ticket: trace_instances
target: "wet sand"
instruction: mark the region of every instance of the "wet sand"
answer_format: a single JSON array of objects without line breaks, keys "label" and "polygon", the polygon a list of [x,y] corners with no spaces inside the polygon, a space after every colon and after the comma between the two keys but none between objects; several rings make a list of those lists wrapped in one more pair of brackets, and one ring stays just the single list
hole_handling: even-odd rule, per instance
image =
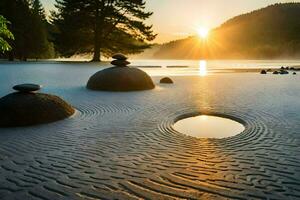
[{"label": "wet sand", "polygon": [[[5,72],[0,75],[1,97],[8,92],[6,85],[14,84],[17,76],[19,81],[32,80],[47,86],[44,92],[55,94],[70,102],[78,111],[72,118],[52,124],[23,128],[0,129],[0,199],[172,199],[300,199],[300,193],[300,100],[300,76],[265,76],[254,73],[215,74],[203,77],[195,76],[172,77],[174,85],[158,85],[160,77],[154,77],[157,88],[151,91],[123,93],[97,92],[85,90],[84,86],[91,73],[75,69],[65,75],[52,69],[34,74],[18,72],[11,78],[11,72]],[[234,137],[223,139],[198,139],[178,133],[172,127],[174,121],[183,115],[188,115],[195,112],[225,115],[238,119],[245,124],[245,131]],[[43,82],[46,76],[48,80]]]}]

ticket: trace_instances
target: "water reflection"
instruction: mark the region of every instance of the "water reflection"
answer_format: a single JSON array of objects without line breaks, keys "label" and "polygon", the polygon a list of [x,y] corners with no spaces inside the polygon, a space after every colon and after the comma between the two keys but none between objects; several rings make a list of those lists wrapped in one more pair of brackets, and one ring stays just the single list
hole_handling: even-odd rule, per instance
[{"label": "water reflection", "polygon": [[199,63],[199,75],[202,76],[206,76],[207,74],[207,62],[204,60],[200,60]]},{"label": "water reflection", "polygon": [[238,134],[244,131],[245,127],[241,124],[235,121],[225,118],[211,116],[201,115],[202,116],[193,117],[184,119],[177,122],[173,126],[175,130],[181,133],[195,137],[200,138],[223,138],[233,136]]}]

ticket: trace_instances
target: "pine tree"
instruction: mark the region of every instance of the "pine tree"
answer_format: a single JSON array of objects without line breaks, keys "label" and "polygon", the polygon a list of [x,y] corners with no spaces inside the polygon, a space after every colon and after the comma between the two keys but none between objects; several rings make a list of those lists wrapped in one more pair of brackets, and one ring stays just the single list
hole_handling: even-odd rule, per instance
[{"label": "pine tree", "polygon": [[45,19],[42,14],[42,9],[43,10],[39,1],[19,0],[0,0],[0,13],[10,22],[9,27],[15,37],[15,40],[11,42],[12,49],[9,53],[9,59],[12,60],[15,58],[26,61],[29,58],[43,58],[48,57],[51,51],[51,43],[48,42],[47,31],[43,21]]},{"label": "pine tree", "polygon": [[45,12],[43,7],[39,0],[32,0],[30,4],[31,12],[31,25],[32,37],[33,41],[31,41],[31,46],[30,57],[38,59],[39,58],[44,58],[51,57],[53,49],[52,50],[52,45],[48,40],[48,36],[46,27],[48,22],[47,23]]},{"label": "pine tree", "polygon": [[39,15],[40,19],[45,22],[46,20],[46,16],[45,11],[42,4],[41,4],[40,0],[31,0],[31,5],[33,12],[34,13]]},{"label": "pine tree", "polygon": [[8,22],[9,23],[4,17],[0,15],[0,53],[3,52],[9,51],[11,50],[11,46],[10,46],[8,41],[6,40],[13,40],[14,38],[13,34],[10,31],[7,27]]},{"label": "pine tree", "polygon": [[145,11],[145,0],[56,0],[56,7],[59,11],[52,14],[53,23],[59,28],[59,33],[56,42],[61,53],[65,56],[70,56],[77,53],[93,53],[93,61],[100,61],[101,54],[107,57],[116,52],[127,53],[125,54],[138,53],[151,46],[146,42],[154,40],[156,36],[152,30],[152,26],[145,25],[144,21],[154,13]]}]

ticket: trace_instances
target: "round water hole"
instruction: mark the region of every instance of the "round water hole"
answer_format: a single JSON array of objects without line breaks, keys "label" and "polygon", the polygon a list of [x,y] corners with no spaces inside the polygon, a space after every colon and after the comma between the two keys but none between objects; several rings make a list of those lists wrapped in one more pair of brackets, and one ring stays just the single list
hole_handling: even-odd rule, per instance
[{"label": "round water hole", "polygon": [[245,127],[240,123],[236,121],[226,118],[204,115],[199,115],[201,116],[192,117],[180,120],[173,125],[173,128],[177,131],[184,134],[195,137],[200,138],[224,138],[234,136],[244,131]]}]

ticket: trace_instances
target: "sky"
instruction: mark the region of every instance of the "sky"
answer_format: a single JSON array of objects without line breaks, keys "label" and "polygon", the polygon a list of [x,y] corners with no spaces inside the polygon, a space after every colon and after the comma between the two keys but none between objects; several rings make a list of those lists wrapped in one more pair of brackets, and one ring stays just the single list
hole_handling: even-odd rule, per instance
[{"label": "sky", "polygon": [[[155,12],[147,22],[149,24],[153,24],[154,31],[158,34],[155,42],[162,43],[178,39],[185,38],[188,36],[197,34],[197,29],[204,27],[211,29],[220,25],[232,17],[277,3],[296,2],[300,2],[300,0],[146,0],[146,10]],[[54,9],[54,4],[55,0],[41,0],[47,11]]]}]

